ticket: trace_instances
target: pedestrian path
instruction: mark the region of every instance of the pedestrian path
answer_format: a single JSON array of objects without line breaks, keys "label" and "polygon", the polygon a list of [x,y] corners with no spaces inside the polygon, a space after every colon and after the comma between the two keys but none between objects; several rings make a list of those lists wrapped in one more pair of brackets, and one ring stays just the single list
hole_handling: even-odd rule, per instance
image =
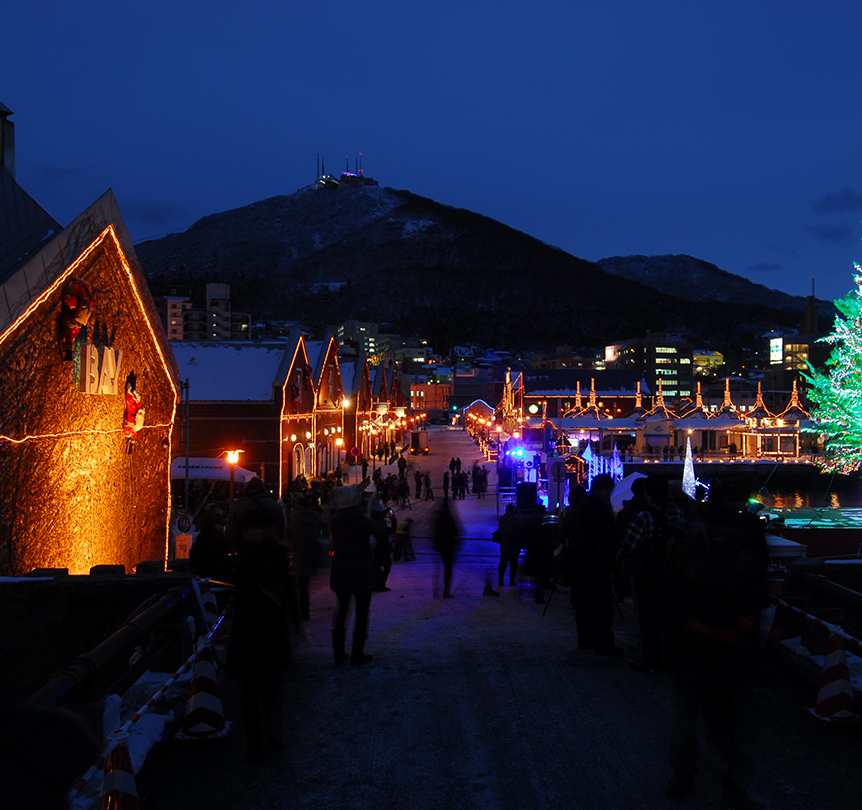
[{"label": "pedestrian path", "polygon": [[[503,589],[500,597],[484,596],[485,579],[496,572],[497,546],[487,539],[467,539],[455,558],[452,600],[442,600],[442,568],[425,531],[414,534],[415,561],[395,563],[389,581],[392,591],[373,596],[367,650],[375,660],[360,668],[334,666],[330,632],[334,601],[325,568],[312,580],[312,617],[294,646],[293,663],[285,675],[287,749],[269,753],[260,766],[246,764],[241,725],[226,746],[194,750],[172,750],[157,760],[144,784],[144,808],[204,807],[208,810],[264,809],[446,810],[646,810],[675,807],[687,810],[717,810],[721,765],[703,739],[704,755],[694,794],[674,804],[664,798],[671,713],[670,675],[634,673],[626,663],[638,653],[637,619],[629,601],[615,619],[616,639],[630,656],[612,659],[576,649],[573,616],[567,593],[556,593],[547,607],[533,603],[528,585]],[[809,722],[802,710],[806,701],[790,678],[766,663],[771,682],[763,676],[743,705],[740,735],[757,766],[752,791],[771,810],[858,806],[861,745],[858,735],[838,735]],[[490,536],[492,505],[468,498],[455,504],[466,535]],[[227,677],[222,692],[227,716],[239,718],[237,685]],[[416,508],[417,528],[433,514],[434,501]],[[471,447],[464,441],[462,463]]]}]

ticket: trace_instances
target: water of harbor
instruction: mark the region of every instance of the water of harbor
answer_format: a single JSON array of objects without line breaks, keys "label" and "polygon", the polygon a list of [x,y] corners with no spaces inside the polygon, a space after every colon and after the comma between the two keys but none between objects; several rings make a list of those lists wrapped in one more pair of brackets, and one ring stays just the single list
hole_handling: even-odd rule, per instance
[{"label": "water of harbor", "polygon": [[796,486],[792,483],[784,481],[767,482],[753,493],[767,508],[862,508],[862,482],[859,478],[827,474],[822,474],[800,482],[801,486]]}]

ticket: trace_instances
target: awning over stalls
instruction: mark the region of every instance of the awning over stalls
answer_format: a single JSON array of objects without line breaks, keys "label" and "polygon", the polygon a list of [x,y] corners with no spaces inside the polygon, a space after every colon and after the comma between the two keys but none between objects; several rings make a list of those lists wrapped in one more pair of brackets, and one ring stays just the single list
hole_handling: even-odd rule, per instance
[{"label": "awning over stalls", "polygon": [[[201,480],[213,480],[230,481],[230,465],[225,458],[193,458],[189,457],[188,463],[189,478]],[[176,458],[171,465],[171,479],[184,479],[186,474],[186,458]],[[234,472],[235,481],[243,484],[255,477],[255,473],[235,465]]]}]

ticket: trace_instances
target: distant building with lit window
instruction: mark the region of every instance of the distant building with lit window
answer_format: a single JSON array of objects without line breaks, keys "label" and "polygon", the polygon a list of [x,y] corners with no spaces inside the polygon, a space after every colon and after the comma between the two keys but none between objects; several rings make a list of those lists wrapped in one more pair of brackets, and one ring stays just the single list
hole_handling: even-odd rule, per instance
[{"label": "distant building with lit window", "polygon": [[584,357],[576,354],[570,345],[557,346],[554,353],[538,354],[531,355],[531,369],[591,369],[595,367],[595,359],[591,357]]},{"label": "distant building with lit window", "polygon": [[711,373],[725,365],[725,356],[719,351],[700,350],[694,351],[692,359],[695,375],[706,375]]},{"label": "distant building with lit window", "polygon": [[184,335],[182,339],[194,341],[205,341],[209,340],[220,341],[249,340],[251,316],[248,312],[231,310],[230,285],[225,283],[207,283],[206,288],[206,309],[189,308],[184,311]]},{"label": "distant building with lit window", "polygon": [[410,408],[414,410],[427,411],[447,411],[453,389],[452,384],[438,383],[421,384],[417,383],[410,383]]},{"label": "distant building with lit window", "polygon": [[381,350],[379,328],[378,323],[362,322],[351,320],[341,324],[334,330],[337,343],[342,346],[348,341],[355,343],[360,351],[364,351],[369,357],[376,356]]},{"label": "distant building with lit window", "polygon": [[156,307],[169,340],[183,340],[185,336],[185,312],[192,307],[190,292],[188,287],[167,288],[162,295],[154,297]]},{"label": "distant building with lit window", "polygon": [[660,379],[664,396],[669,399],[691,397],[693,389],[693,348],[690,343],[670,336],[656,334],[612,344],[605,347],[605,365],[607,369],[629,369],[641,372],[653,390],[657,390]]}]

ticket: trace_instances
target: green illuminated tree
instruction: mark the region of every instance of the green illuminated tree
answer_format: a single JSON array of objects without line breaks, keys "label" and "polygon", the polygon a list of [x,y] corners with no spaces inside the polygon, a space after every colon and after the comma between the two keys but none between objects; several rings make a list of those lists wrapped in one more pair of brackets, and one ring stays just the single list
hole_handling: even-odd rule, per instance
[{"label": "green illuminated tree", "polygon": [[807,429],[825,436],[824,455],[817,460],[817,464],[826,471],[846,474],[859,469],[862,464],[862,268],[857,263],[855,279],[856,288],[841,299],[836,300],[835,304],[841,314],[836,317],[833,332],[821,340],[833,346],[825,371],[821,372],[812,368],[804,375],[810,384],[808,396],[814,405],[811,415],[816,424]]}]

